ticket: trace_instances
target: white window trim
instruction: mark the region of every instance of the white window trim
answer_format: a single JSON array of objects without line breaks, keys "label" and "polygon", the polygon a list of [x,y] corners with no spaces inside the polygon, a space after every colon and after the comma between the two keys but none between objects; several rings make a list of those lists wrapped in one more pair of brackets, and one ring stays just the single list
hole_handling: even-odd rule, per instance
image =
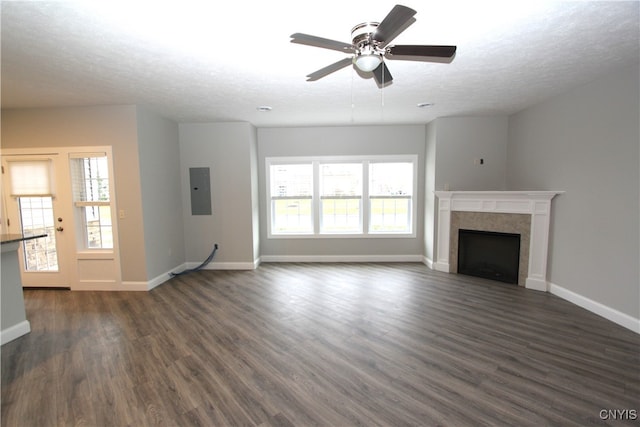
[{"label": "white window trim", "polygon": [[[98,151],[93,146],[93,151],[87,150],[88,151],[74,149],[67,153],[69,161],[77,159],[82,159],[94,157],[106,157],[109,179],[109,201],[72,201],[74,212],[74,219],[77,236],[77,251],[78,259],[115,259],[115,254],[119,247],[117,221],[117,209],[115,201],[115,187],[113,159],[111,147]],[[80,215],[76,209],[91,206],[99,207],[106,206],[110,207],[112,222],[112,230],[113,248],[91,248],[87,247],[87,242],[88,238],[86,225],[83,221],[84,217]],[[87,254],[94,254],[95,256],[90,256]]]},{"label": "white window trim", "polygon": [[[265,157],[265,169],[267,228],[267,239],[273,239],[352,238],[356,239],[369,238],[416,238],[417,218],[418,176],[418,154],[408,154],[406,155],[382,155],[360,156],[319,156],[297,157]],[[356,163],[363,163],[363,188],[361,216],[362,214],[362,233],[320,233],[320,202],[319,165],[323,163]],[[411,218],[410,231],[401,233],[395,232],[369,232],[370,213],[369,204],[369,163],[398,163],[400,162],[409,162],[413,164],[413,193],[410,197],[411,201]],[[313,180],[312,213],[313,233],[272,233],[272,227],[271,166],[281,164],[309,164],[313,164]]]}]

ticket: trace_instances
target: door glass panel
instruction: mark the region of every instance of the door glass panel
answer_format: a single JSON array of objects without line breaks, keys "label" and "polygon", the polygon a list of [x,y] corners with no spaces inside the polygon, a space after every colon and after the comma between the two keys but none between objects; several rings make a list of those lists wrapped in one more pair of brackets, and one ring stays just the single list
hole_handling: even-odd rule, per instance
[{"label": "door glass panel", "polygon": [[47,234],[47,237],[29,240],[23,242],[23,249],[25,270],[29,272],[46,271],[58,271],[58,259],[56,247],[54,215],[52,201],[52,197],[18,197],[20,213],[21,225],[23,235],[27,236],[43,234]]}]

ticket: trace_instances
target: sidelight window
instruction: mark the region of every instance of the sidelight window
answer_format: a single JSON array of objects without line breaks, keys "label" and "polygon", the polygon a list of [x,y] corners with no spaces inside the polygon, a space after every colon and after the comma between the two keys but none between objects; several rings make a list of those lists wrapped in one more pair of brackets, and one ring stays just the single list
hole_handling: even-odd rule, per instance
[{"label": "sidelight window", "polygon": [[73,201],[83,238],[85,249],[113,249],[113,227],[111,211],[109,168],[107,155],[97,154],[90,157],[76,157],[72,155],[71,162],[71,170],[73,194]]}]

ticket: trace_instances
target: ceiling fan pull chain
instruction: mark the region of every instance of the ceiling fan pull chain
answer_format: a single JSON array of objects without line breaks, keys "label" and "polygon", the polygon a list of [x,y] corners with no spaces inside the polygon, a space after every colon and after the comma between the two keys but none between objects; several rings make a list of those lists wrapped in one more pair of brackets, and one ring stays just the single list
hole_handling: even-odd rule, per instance
[{"label": "ceiling fan pull chain", "polygon": [[352,69],[351,84],[351,122],[354,123],[354,111],[355,107],[354,100],[354,85],[355,73],[355,69]]},{"label": "ceiling fan pull chain", "polygon": [[381,122],[384,122],[384,108],[385,104],[384,102],[385,82],[385,71],[383,67],[382,73],[382,77],[381,96],[381,116],[380,118]]}]

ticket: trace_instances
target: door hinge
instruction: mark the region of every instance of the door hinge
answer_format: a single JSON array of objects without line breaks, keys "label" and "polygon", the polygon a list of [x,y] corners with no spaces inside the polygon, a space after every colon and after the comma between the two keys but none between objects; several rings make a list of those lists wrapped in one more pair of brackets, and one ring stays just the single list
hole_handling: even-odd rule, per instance
[{"label": "door hinge", "polygon": [[3,164],[1,167],[1,173],[4,174],[5,173]]},{"label": "door hinge", "polygon": [[10,219],[7,219],[7,226],[10,227]]}]

